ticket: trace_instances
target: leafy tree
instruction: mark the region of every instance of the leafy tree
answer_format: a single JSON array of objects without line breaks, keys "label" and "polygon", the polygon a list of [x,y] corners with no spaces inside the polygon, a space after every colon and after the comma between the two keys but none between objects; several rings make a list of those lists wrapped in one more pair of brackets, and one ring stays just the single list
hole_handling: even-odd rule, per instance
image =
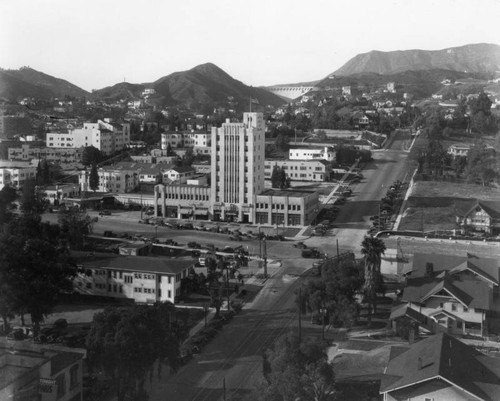
[{"label": "leafy tree", "polygon": [[281,152],[288,152],[289,148],[290,148],[289,143],[289,137],[282,133],[280,133],[276,138],[275,145],[277,150]]},{"label": "leafy tree", "polygon": [[376,313],[377,301],[377,293],[380,289],[382,285],[382,277],[380,272],[381,262],[381,255],[385,253],[386,247],[384,243],[381,239],[372,236],[368,236],[363,239],[361,246],[362,246],[361,252],[364,257],[364,264],[365,268],[364,277],[364,288],[365,296],[368,302],[368,324],[371,324],[372,307]]},{"label": "leafy tree", "polygon": [[89,179],[89,187],[95,192],[99,187],[99,178],[96,164],[92,164]]},{"label": "leafy tree", "polygon": [[271,184],[272,188],[279,188],[280,184],[280,168],[277,164],[273,166],[273,168],[271,176]]},{"label": "leafy tree", "polygon": [[48,205],[48,201],[46,200],[45,195],[37,185],[34,179],[26,180],[22,189],[21,200],[20,199],[21,207],[21,211],[26,215],[38,215],[43,213]]},{"label": "leafy tree", "polygon": [[473,180],[480,179],[482,182],[485,187],[490,181],[496,177],[496,161],[493,153],[483,142],[478,143],[469,150],[467,157],[466,173],[469,180]]},{"label": "leafy tree", "polygon": [[326,309],[329,322],[336,326],[350,326],[357,319],[358,311],[358,306],[355,296],[357,291],[362,287],[363,281],[363,275],[361,266],[356,261],[353,254],[348,254],[338,259],[330,259],[325,261],[321,267],[321,278],[317,279],[309,280],[302,292],[301,300],[302,304],[300,306],[304,312],[308,311],[319,315]]},{"label": "leafy tree", "polygon": [[174,153],[172,147],[170,143],[167,144],[167,150],[166,148],[167,154],[167,156],[171,156],[175,154]]},{"label": "leafy tree", "polygon": [[0,226],[5,223],[7,223],[13,216],[11,211],[15,207],[13,203],[17,196],[16,191],[14,188],[7,185],[3,187],[0,191]]},{"label": "leafy tree", "polygon": [[177,366],[179,344],[183,337],[176,328],[172,318],[174,309],[172,305],[163,304],[152,307],[145,307],[137,306],[126,308],[107,307],[103,312],[95,314],[86,342],[90,368],[104,373],[111,380],[111,384],[118,401],[123,401],[127,399],[147,399],[145,384],[147,377],[152,374],[155,362],[160,365],[167,360],[174,370]]},{"label": "leafy tree", "polygon": [[454,171],[456,175],[456,177],[458,177],[464,172],[467,165],[467,158],[464,156],[457,156],[452,159],[451,166]]},{"label": "leafy tree", "polygon": [[50,183],[50,166],[46,159],[45,161],[44,159],[42,170],[42,184],[46,185]]},{"label": "leafy tree", "polygon": [[333,366],[328,363],[328,358],[323,345],[313,340],[300,342],[298,338],[292,333],[288,333],[278,338],[272,349],[266,351],[263,364],[266,381],[258,390],[254,398],[262,401],[289,400],[301,400],[322,401],[335,399],[335,384]]},{"label": "leafy tree", "polygon": [[67,243],[72,250],[82,250],[85,236],[91,234],[93,229],[93,220],[90,216],[74,207],[59,212],[58,220],[61,232],[61,236]]},{"label": "leafy tree", "polygon": [[102,154],[100,150],[93,146],[88,146],[83,149],[82,156],[82,163],[84,166],[88,166],[100,163],[103,159],[103,158]]},{"label": "leafy tree", "polygon": [[57,303],[60,292],[72,290],[72,280],[75,270],[68,254],[60,250],[57,245],[58,231],[56,226],[41,222],[41,218],[33,213],[15,218],[9,223],[0,237],[0,284],[0,298],[9,299],[9,303],[2,306],[2,314],[15,313],[30,313],[35,333],[39,331],[40,322],[49,314]]}]

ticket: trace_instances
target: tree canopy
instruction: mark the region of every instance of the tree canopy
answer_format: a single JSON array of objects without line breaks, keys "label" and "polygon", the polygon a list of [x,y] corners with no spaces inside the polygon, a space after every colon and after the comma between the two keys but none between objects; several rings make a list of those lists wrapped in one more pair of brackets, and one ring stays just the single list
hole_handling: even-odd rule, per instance
[{"label": "tree canopy", "polygon": [[377,293],[382,287],[382,278],[380,270],[381,266],[381,258],[386,249],[385,243],[379,238],[371,236],[366,236],[362,242],[361,252],[364,257],[364,284],[365,298],[367,299],[369,307],[369,322],[371,322],[371,311],[372,307],[376,312],[377,300]]},{"label": "tree canopy", "polygon": [[103,160],[103,156],[100,150],[97,148],[93,146],[88,146],[83,149],[82,156],[82,163],[84,166],[88,166],[99,163]]},{"label": "tree canopy", "polygon": [[36,333],[39,330],[39,325],[57,303],[61,292],[72,290],[72,278],[75,273],[75,268],[68,254],[58,246],[59,231],[57,226],[42,222],[39,216],[30,214],[15,218],[8,224],[0,235],[0,284],[0,302],[8,300],[2,311],[4,319],[11,313],[29,313]]},{"label": "tree canopy", "polygon": [[148,375],[152,375],[155,362],[160,365],[166,361],[176,370],[178,359],[180,341],[185,337],[185,333],[181,332],[172,320],[174,305],[166,303],[152,307],[138,306],[124,308],[110,307],[99,313],[95,314],[86,342],[90,368],[95,371],[103,372],[111,381],[115,395],[119,401],[124,401],[128,397],[132,399],[138,398],[147,400],[147,393],[144,385]]},{"label": "tree canopy", "polygon": [[293,333],[287,333],[278,338],[273,348],[266,351],[263,356],[263,371],[265,382],[254,396],[261,401],[277,401],[298,400],[322,401],[335,399],[335,386],[333,366],[329,362],[323,344],[313,340],[300,341]]}]

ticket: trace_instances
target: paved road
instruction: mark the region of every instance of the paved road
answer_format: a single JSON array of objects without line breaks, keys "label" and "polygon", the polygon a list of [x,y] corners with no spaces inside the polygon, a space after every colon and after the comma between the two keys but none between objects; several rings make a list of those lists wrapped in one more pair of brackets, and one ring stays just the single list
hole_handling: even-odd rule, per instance
[{"label": "paved road", "polygon": [[362,172],[364,177],[361,182],[352,186],[353,194],[345,205],[340,206],[341,212],[334,223],[334,229],[330,230],[329,235],[324,237],[313,237],[306,241],[307,245],[315,246],[330,254],[336,254],[336,244],[338,239],[340,251],[351,250],[359,255],[360,245],[371,224],[369,217],[378,214],[379,201],[384,195],[392,183],[398,180],[409,180],[413,171],[408,168],[406,160],[408,154],[401,149],[404,145],[403,140],[395,139],[388,150],[373,152],[373,159]]}]

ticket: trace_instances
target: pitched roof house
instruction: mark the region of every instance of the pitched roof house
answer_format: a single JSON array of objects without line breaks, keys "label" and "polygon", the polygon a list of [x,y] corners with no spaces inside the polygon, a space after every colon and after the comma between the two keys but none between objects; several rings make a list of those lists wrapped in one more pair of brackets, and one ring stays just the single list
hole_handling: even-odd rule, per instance
[{"label": "pitched roof house", "polygon": [[474,200],[476,201],[463,202],[457,209],[457,214],[456,219],[462,233],[466,233],[472,230],[486,233],[490,235],[500,233],[500,201],[484,201]]},{"label": "pitched roof house", "polygon": [[409,400],[448,400],[463,401],[468,400],[489,401],[498,400],[500,392],[500,359],[487,356],[458,340],[444,333],[440,333],[418,342],[409,347],[392,347],[388,363],[381,381],[380,392],[383,396],[384,401]]},{"label": "pitched roof house", "polygon": [[464,257],[453,255],[415,254],[411,275],[407,280],[401,299],[402,304],[394,308],[390,318],[393,323],[393,328],[398,331],[398,323],[404,324],[409,320],[413,323],[433,333],[442,332],[453,334],[470,334],[483,336],[489,331],[488,322],[488,313],[499,308],[498,296],[499,278],[499,270],[498,261],[494,259],[478,258],[469,254]]}]

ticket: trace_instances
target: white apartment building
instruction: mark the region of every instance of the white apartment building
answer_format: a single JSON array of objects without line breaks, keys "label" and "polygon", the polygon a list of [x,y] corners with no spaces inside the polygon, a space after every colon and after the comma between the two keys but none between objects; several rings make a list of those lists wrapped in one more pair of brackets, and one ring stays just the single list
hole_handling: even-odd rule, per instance
[{"label": "white apartment building", "polygon": [[169,144],[172,148],[181,147],[204,148],[211,146],[211,133],[204,131],[196,131],[188,132],[184,131],[182,132],[169,132],[161,134],[161,146],[162,150],[166,150]]},{"label": "white apartment building", "polygon": [[331,165],[324,160],[265,160],[264,170],[265,168],[265,179],[271,179],[272,173],[274,166],[284,169],[288,178],[293,181],[311,181],[320,182],[329,181],[331,174]]},{"label": "white apartment building", "polygon": [[170,183],[174,182],[180,184],[185,184],[189,178],[195,176],[195,168],[187,166],[183,166],[181,167],[171,167],[167,169],[163,172],[163,183]]},{"label": "white apartment building", "polygon": [[[106,166],[98,169],[99,185],[96,191],[101,192],[127,193],[133,191],[139,184],[139,171],[137,167],[134,167],[125,165],[117,165],[115,166]],[[79,184],[82,191],[92,191],[89,185],[90,169],[80,171],[79,180]]]},{"label": "white apartment building", "polygon": [[103,121],[99,119],[97,123],[84,123],[82,128],[70,130],[66,133],[48,133],[46,141],[47,147],[54,148],[77,148],[89,146],[93,146],[100,150],[104,154],[109,155],[130,145],[130,124],[119,124],[111,122],[108,118]]},{"label": "white apartment building", "polygon": [[81,161],[82,152],[82,148],[48,148],[44,146],[38,146],[27,143],[22,143],[20,147],[12,148],[9,147],[8,152],[8,159],[12,161],[30,161],[34,159],[42,159],[56,163],[75,163]]},{"label": "white apartment building", "polygon": [[22,188],[25,183],[28,179],[36,179],[36,166],[29,165],[28,163],[14,162],[7,162],[0,165],[0,190],[7,186],[11,186],[17,189]]},{"label": "white apartment building", "polygon": [[132,299],[137,303],[143,303],[152,304],[156,302],[170,302],[175,303],[177,296],[181,295],[181,280],[188,276],[189,268],[193,266],[193,259],[171,259],[155,257],[119,255],[108,253],[101,253],[97,252],[90,254],[86,252],[72,252],[80,271],[74,279],[74,289],[80,293],[90,295]]},{"label": "white apartment building", "polygon": [[335,153],[333,149],[328,147],[322,148],[305,148],[289,149],[289,160],[325,160],[330,162],[335,160]]},{"label": "white apartment building", "polygon": [[214,207],[214,215],[215,219],[234,221],[253,222],[254,218],[253,202],[256,196],[264,190],[264,167],[265,127],[262,113],[248,112],[243,115],[243,123],[231,123],[227,121],[219,128],[212,128],[212,150],[211,197]]}]

